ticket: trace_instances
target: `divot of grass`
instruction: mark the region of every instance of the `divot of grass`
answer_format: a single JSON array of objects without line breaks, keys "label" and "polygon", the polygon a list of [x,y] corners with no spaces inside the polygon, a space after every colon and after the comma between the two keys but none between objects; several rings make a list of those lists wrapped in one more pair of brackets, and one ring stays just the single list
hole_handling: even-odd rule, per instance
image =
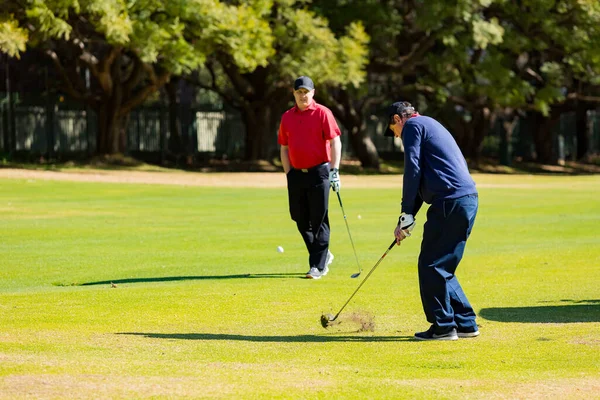
[{"label": "divot of grass", "polygon": [[350,314],[348,318],[352,322],[359,325],[358,332],[375,332],[375,317],[372,313],[364,311],[355,311]]}]

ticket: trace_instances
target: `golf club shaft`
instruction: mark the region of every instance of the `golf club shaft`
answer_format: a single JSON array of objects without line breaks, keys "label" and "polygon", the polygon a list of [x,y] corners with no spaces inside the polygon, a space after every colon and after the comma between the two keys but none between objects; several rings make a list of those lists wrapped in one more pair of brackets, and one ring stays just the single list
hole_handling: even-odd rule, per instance
[{"label": "golf club shaft", "polygon": [[339,202],[343,215],[347,230],[351,243],[354,253],[357,265],[359,269],[359,273],[362,271],[357,255],[353,241],[350,231],[347,219],[347,216],[344,209],[342,202],[341,197],[338,190],[336,192]]},{"label": "golf club shaft", "polygon": [[368,279],[380,263],[386,256],[389,252],[396,244],[397,242],[395,238],[394,240],[382,256],[377,262],[360,284],[354,292],[350,297],[347,302],[343,305],[339,311],[332,320],[333,322],[340,315],[343,310],[362,286]]}]

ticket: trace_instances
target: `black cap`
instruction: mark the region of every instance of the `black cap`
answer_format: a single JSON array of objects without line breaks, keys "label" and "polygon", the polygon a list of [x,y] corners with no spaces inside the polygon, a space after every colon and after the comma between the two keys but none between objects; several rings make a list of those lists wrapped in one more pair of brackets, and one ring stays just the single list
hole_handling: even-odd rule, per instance
[{"label": "black cap", "polygon": [[408,102],[402,101],[392,103],[388,108],[386,114],[386,121],[388,125],[387,129],[384,133],[384,136],[389,137],[394,137],[393,131],[389,128],[389,124],[392,116],[398,114],[399,116],[403,116],[407,114],[412,114],[415,110],[413,106]]},{"label": "black cap", "polygon": [[300,76],[302,77],[297,78],[294,83],[294,90],[297,90],[301,88],[304,88],[308,90],[313,90],[314,88],[314,84],[310,77],[304,76]]}]

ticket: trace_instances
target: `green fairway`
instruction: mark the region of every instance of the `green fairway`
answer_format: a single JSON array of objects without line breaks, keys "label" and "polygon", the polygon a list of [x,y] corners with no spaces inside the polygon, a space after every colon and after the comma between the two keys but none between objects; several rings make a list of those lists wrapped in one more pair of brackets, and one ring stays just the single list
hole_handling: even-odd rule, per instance
[{"label": "green fairway", "polygon": [[[411,339],[414,332],[428,328],[420,303],[416,266],[426,209],[419,211],[413,237],[391,251],[340,316],[341,323],[326,330],[318,322],[322,312],[336,314],[391,243],[400,208],[401,176],[397,188],[342,188],[344,206],[363,272],[359,279],[349,279],[358,270],[337,197],[330,197],[331,251],[336,256],[328,275],[319,281],[302,279],[307,269],[307,252],[293,222],[289,219],[286,188],[226,188],[162,185],[71,182],[0,178],[0,399],[29,398],[387,398],[487,399],[492,398],[600,398],[600,176],[551,177],[475,175],[480,195],[480,212],[457,274],[478,315],[481,337],[453,342],[418,342]],[[361,320],[375,322],[374,330],[362,329]]]}]

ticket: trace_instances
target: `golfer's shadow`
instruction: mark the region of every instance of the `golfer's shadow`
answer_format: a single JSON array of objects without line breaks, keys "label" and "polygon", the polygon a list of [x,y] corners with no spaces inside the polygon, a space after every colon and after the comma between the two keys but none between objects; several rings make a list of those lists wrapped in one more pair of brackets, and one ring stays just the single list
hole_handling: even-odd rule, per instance
[{"label": "golfer's shadow", "polygon": [[485,308],[480,310],[479,315],[487,320],[503,322],[542,323],[573,323],[600,322],[600,299],[580,300],[574,300],[568,299],[559,301],[568,305],[550,305],[538,306]]},{"label": "golfer's shadow", "polygon": [[276,278],[305,278],[306,274],[296,273],[263,273],[253,274],[248,274],[221,275],[205,276],[175,276],[159,277],[137,278],[132,278],[109,280],[90,282],[80,284],[77,286],[104,285],[117,284],[138,283],[161,282],[181,281],[190,280],[215,280],[238,279]]},{"label": "golfer's shadow", "polygon": [[271,335],[262,335],[258,336],[250,335],[228,334],[192,333],[153,333],[131,332],[120,332],[119,335],[130,335],[156,339],[183,340],[218,341],[240,341],[251,342],[274,343],[318,343],[341,342],[359,342],[363,343],[380,342],[390,342],[411,341],[415,340],[413,336],[358,336],[331,334],[317,335],[283,335],[279,336]]}]

